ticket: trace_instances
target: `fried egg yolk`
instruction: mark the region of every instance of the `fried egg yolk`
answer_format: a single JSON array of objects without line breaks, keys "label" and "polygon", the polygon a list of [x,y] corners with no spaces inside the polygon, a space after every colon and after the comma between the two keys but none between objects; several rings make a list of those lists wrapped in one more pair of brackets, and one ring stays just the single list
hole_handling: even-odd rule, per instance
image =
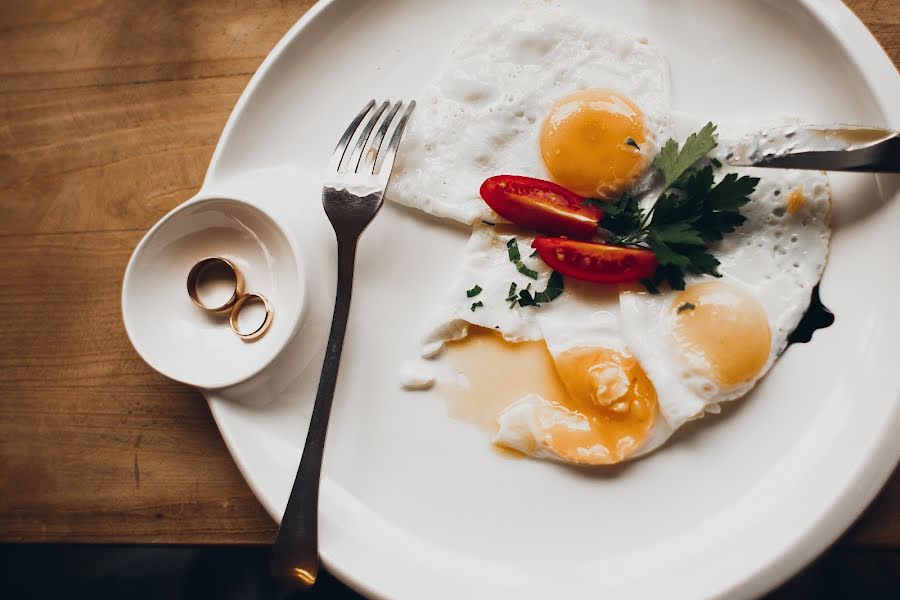
[{"label": "fried egg yolk", "polygon": [[656,417],[658,405],[656,390],[634,357],[624,353],[605,348],[589,347],[572,349],[559,354],[555,359],[557,372],[568,392],[563,407],[588,418],[590,429],[572,429],[555,425],[549,429],[546,443],[559,455],[574,462],[586,462],[584,450],[600,445],[605,448],[606,463],[612,464],[622,460],[639,448],[646,438]]},{"label": "fried egg yolk", "polygon": [[767,316],[757,299],[744,290],[723,282],[714,281],[691,286],[677,295],[672,306],[674,314],[673,334],[683,356],[699,358],[706,366],[708,376],[719,385],[728,386],[743,384],[756,378],[765,365],[770,355],[771,333]]},{"label": "fried egg yolk", "polygon": [[[583,464],[611,464],[621,461],[639,448],[647,437],[658,412],[657,396],[654,387],[635,359],[624,352],[594,347],[567,350],[554,357],[543,342],[508,343],[497,332],[474,326],[465,339],[447,344],[453,366],[468,380],[465,386],[454,385],[446,391],[451,415],[495,430],[500,413],[520,398],[534,392],[551,403],[538,415],[542,438],[537,441],[565,460]],[[580,427],[571,427],[571,419],[559,417],[577,416]]]},{"label": "fried egg yolk", "polygon": [[542,124],[540,135],[540,146],[542,157],[552,179],[561,185],[583,196],[613,199],[629,188],[648,166],[647,154],[642,150],[646,142],[644,116],[640,109],[624,96],[605,90],[582,90],[569,95],[556,102]]}]

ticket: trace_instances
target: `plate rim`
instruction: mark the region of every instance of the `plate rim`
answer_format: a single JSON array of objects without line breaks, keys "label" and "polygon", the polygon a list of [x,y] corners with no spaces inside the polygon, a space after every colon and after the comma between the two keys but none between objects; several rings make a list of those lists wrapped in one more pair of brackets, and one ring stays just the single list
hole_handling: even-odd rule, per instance
[{"label": "plate rim", "polygon": [[[890,426],[886,426],[861,455],[859,466],[833,502],[807,530],[790,545],[757,568],[714,593],[719,597],[750,597],[765,594],[783,583],[825,552],[860,516],[883,487],[900,461],[900,396],[894,402]],[[840,0],[794,0],[828,32],[842,49],[858,74],[862,76],[881,113],[892,128],[900,129],[900,109],[891,109],[900,105],[900,78],[897,70],[879,42],[852,10]],[[246,86],[230,115],[217,144],[198,196],[202,195],[218,179],[226,179],[228,175],[220,171],[221,158],[231,140],[236,123],[270,69],[280,58],[286,48],[324,12],[335,5],[346,3],[350,0],[318,0],[284,35],[268,54]],[[252,474],[250,464],[241,456],[227,419],[218,408],[222,398],[216,396],[214,390],[202,390],[224,442],[250,489],[276,523],[280,523],[279,511],[269,503]],[[323,554],[322,562],[344,583],[358,592],[373,597],[388,597],[387,590],[361,580],[337,557]],[[893,455],[893,460],[883,458]]]}]

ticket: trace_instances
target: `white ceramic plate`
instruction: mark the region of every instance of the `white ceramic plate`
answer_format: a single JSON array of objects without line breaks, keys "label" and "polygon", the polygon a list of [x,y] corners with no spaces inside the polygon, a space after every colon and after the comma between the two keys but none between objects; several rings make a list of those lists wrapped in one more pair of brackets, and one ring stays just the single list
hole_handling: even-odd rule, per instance
[{"label": "white ceramic plate", "polygon": [[[900,330],[900,279],[884,270],[900,256],[900,203],[897,178],[835,177],[835,228],[831,259],[822,284],[822,298],[837,314],[837,324],[817,334],[812,344],[791,347],[752,395],[683,433],[651,457],[620,469],[590,472],[527,460],[511,461],[491,452],[483,432],[448,418],[437,395],[401,392],[397,375],[401,362],[414,355],[429,312],[442,294],[468,232],[397,206],[386,206],[360,244],[354,300],[332,420],[321,497],[321,551],[327,567],[365,594],[396,598],[747,597],[763,593],[793,574],[835,539],[865,507],[893,469],[900,452],[900,372],[895,334]],[[318,177],[338,136],[366,99],[415,97],[465,30],[516,5],[518,1],[334,0],[317,4],[280,42],[248,86],[227,124],[201,193],[253,199],[295,235],[307,267],[309,305],[304,324],[286,354],[258,384],[207,395],[221,432],[254,492],[274,518],[280,518],[298,464],[329,323],[335,276],[333,235],[320,207]],[[872,123],[900,128],[900,76],[862,24],[839,1],[571,0],[559,4],[647,35],[671,62],[675,108],[710,118],[799,116],[811,121]]]}]

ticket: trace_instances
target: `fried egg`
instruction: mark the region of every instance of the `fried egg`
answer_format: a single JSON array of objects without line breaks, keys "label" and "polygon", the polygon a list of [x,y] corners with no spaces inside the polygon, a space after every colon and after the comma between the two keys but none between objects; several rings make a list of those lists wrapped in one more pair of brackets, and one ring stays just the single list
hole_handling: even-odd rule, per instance
[{"label": "fried egg", "polygon": [[[538,258],[529,256],[533,234],[514,226],[477,224],[466,247],[461,269],[450,290],[447,302],[439,308],[436,327],[424,338],[423,353],[430,357],[446,346],[452,369],[439,385],[448,399],[450,415],[476,424],[489,433],[495,444],[537,457],[581,464],[609,464],[624,460],[654,440],[668,437],[667,423],[660,418],[655,388],[626,344],[619,324],[619,288],[566,280],[564,293],[553,301],[536,306],[522,306],[514,302],[512,290],[545,290],[552,271]],[[522,274],[509,257],[509,242],[514,239],[525,267],[534,271],[535,279]],[[480,291],[472,297],[467,293],[477,287]]]},{"label": "fried egg", "polygon": [[[516,300],[523,289],[532,294],[549,288],[552,272],[531,250],[534,233],[505,222],[481,200],[478,189],[485,178],[504,173],[549,179],[584,196],[613,200],[626,191],[654,202],[652,159],[666,139],[674,137],[667,63],[645,40],[546,7],[513,13],[466,38],[426,94],[409,132],[387,197],[432,214],[474,225],[459,270],[422,346],[423,357],[441,356],[444,372],[423,374],[420,362],[403,383],[409,390],[436,384],[447,399],[449,415],[479,425],[496,445],[538,458],[583,465],[613,464],[648,453],[663,444],[683,423],[717,410],[719,403],[745,395],[772,365],[801,318],[824,268],[830,236],[830,190],[824,173],[720,168],[716,179],[730,172],[763,178],[743,211],[747,223],[713,247],[722,277],[689,277],[685,290],[651,294],[636,285],[619,288],[566,279],[563,295],[537,306],[523,306]],[[685,136],[706,122],[681,116]]]},{"label": "fried egg", "polygon": [[[450,415],[480,424],[495,444],[535,457],[585,465],[611,464],[637,457],[660,447],[684,422],[718,410],[719,403],[745,395],[772,365],[809,304],[812,289],[821,276],[827,256],[830,233],[830,190],[826,175],[817,172],[767,171],[742,213],[748,218],[744,225],[711,248],[720,261],[721,279],[709,276],[688,278],[685,291],[667,290],[655,295],[635,285],[619,288],[565,279],[565,292],[555,301],[538,306],[511,306],[509,288],[515,282],[517,289],[544,289],[551,272],[538,258],[527,253],[534,234],[513,226],[476,224],[465,250],[462,266],[446,305],[439,310],[438,324],[425,339],[425,354],[431,355],[446,344],[456,377],[445,380],[443,388],[451,403]],[[525,266],[537,273],[537,280],[525,277],[508,257],[508,243],[514,238]],[[759,170],[721,168],[716,177],[732,171],[757,175]],[[476,285],[482,289],[475,297],[466,293]]]},{"label": "fried egg", "polygon": [[612,198],[645,184],[644,175],[659,146],[671,135],[669,67],[660,53],[643,39],[550,7],[540,6],[511,13],[462,40],[437,79],[420,98],[416,114],[407,131],[386,197],[437,216],[472,224],[480,220],[503,221],[481,200],[478,190],[484,179],[497,174],[519,174],[551,180],[586,197]]},{"label": "fried egg", "polygon": [[[749,172],[762,178],[749,202],[741,211],[748,220],[737,230],[710,248],[720,261],[721,278],[705,276],[687,278],[684,291],[669,290],[655,296],[635,287],[621,292],[622,334],[659,391],[661,411],[673,429],[726,401],[743,396],[764,375],[787,345],[787,340],[809,305],[812,292],[823,272],[829,250],[831,203],[829,181],[821,172],[740,169],[741,175]],[[724,167],[719,175],[738,170]]]},{"label": "fried egg", "polygon": [[532,392],[518,399],[499,412],[492,442],[531,456],[578,464],[613,464],[628,458],[660,437],[661,428],[668,432],[665,421],[659,418],[659,404],[655,387],[627,346],[621,332],[617,288],[566,280],[567,290],[556,302],[532,309],[541,332],[554,379],[559,381],[559,390],[551,396]]}]

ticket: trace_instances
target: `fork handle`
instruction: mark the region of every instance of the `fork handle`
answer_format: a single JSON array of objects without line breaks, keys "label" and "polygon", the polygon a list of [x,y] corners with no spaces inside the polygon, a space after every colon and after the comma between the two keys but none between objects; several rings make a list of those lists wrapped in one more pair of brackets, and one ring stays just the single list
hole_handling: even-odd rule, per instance
[{"label": "fork handle", "polygon": [[300,589],[310,588],[318,577],[319,564],[317,532],[319,483],[325,443],[351,301],[357,238],[343,239],[338,236],[338,267],[336,299],[331,327],[316,397],[303,452],[295,479],[274,545],[271,569],[273,576]]}]

